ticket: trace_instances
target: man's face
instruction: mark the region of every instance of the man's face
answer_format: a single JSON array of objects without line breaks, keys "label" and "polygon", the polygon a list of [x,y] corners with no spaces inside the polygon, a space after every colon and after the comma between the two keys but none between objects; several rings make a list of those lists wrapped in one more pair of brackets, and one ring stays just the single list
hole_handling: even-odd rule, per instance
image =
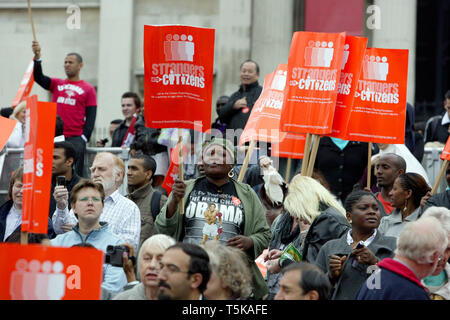
[{"label": "man's face", "polygon": [[300,270],[292,270],[285,273],[280,281],[279,286],[279,290],[274,299],[277,300],[304,300],[304,296],[302,288],[301,289],[299,285],[300,279]]},{"label": "man's face", "polygon": [[179,300],[188,299],[191,291],[196,288],[191,285],[191,276],[188,272],[190,260],[190,257],[180,249],[174,248],[175,249],[170,249],[165,252],[161,260],[158,278],[159,280],[159,293],[158,298],[161,300]]},{"label": "man's face", "polygon": [[66,57],[64,61],[64,67],[67,77],[73,77],[78,75],[83,65],[83,63],[79,62],[76,56],[72,55],[66,56]]},{"label": "man's face", "polygon": [[114,162],[112,158],[105,155],[100,155],[95,158],[91,168],[91,177],[93,181],[102,184],[106,193],[107,193],[113,189],[117,189],[120,178],[118,174],[114,172],[114,166],[115,168]]},{"label": "man's face", "polygon": [[450,237],[449,235],[448,244],[446,250],[444,251],[442,259],[437,263],[436,269],[433,274],[434,275],[439,275],[444,269],[448,260],[450,259]]},{"label": "man's face", "polygon": [[376,165],[375,174],[377,178],[377,182],[378,186],[387,188],[392,187],[395,180],[402,172],[397,168],[394,158],[389,155],[381,156]]},{"label": "man's face", "polygon": [[129,187],[130,186],[137,187],[141,187],[148,183],[151,180],[152,172],[151,170],[146,171],[143,166],[144,160],[142,159],[130,159],[128,166],[127,177]]},{"label": "man's face", "polygon": [[157,287],[159,282],[158,279],[158,273],[159,265],[162,259],[165,250],[161,247],[156,245],[150,245],[143,248],[141,254],[139,264],[140,276],[141,280],[145,287]]},{"label": "man's face", "polygon": [[66,159],[65,153],[65,149],[63,148],[55,148],[53,154],[52,174],[55,175],[65,175],[71,168],[73,162],[73,158]]},{"label": "man's face", "polygon": [[450,99],[445,99],[444,102],[444,108],[450,116]]},{"label": "man's face", "polygon": [[133,116],[137,111],[137,109],[133,98],[123,98],[121,102],[122,110],[122,114],[124,115],[125,119],[131,119]]},{"label": "man's face", "polygon": [[93,223],[98,222],[103,209],[103,204],[101,199],[101,195],[99,191],[93,188],[84,188],[78,192],[76,202],[72,206],[74,213],[78,215],[78,219],[85,222],[89,223]]},{"label": "man's face", "polygon": [[259,75],[257,71],[255,63],[251,62],[245,62],[242,66],[242,67],[240,71],[240,79],[242,84],[244,85],[248,85],[253,83],[257,81],[259,77]]}]

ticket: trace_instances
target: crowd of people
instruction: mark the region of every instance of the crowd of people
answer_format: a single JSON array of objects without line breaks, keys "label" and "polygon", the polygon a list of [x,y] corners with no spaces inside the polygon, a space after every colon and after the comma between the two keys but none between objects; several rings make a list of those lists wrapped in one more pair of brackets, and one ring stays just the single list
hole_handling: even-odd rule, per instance
[{"label": "crowd of people", "polygon": [[[249,167],[242,182],[236,178],[239,173],[237,140],[209,134],[202,137],[202,147],[198,149],[191,137],[192,153],[196,160],[183,177],[177,177],[169,194],[161,185],[168,172],[171,145],[171,131],[146,128],[143,112],[144,104],[136,93],[126,92],[121,97],[123,118],[110,123],[111,146],[130,148],[130,158],[126,166],[123,160],[109,152],[98,152],[89,167],[90,177],[84,173],[84,153],[94,127],[97,105],[94,87],[79,78],[84,59],[77,53],[68,53],[64,63],[67,79],[51,78],[43,74],[40,44],[34,41],[32,47],[35,56],[34,78],[38,84],[52,93],[52,101],[56,102],[58,117],[54,146],[48,234],[29,234],[28,242],[63,247],[81,246],[93,247],[106,253],[108,246],[126,248],[122,256],[122,266],[113,265],[107,261],[103,264],[102,299],[135,300],[262,300],[352,300],[391,299],[450,300],[450,189],[432,196],[429,180],[417,156],[421,153],[417,144],[376,146],[372,168],[367,168],[368,144],[325,137],[320,143],[313,178],[296,173],[290,181],[285,181],[284,172],[275,168],[270,157],[270,145],[258,157],[258,162]],[[262,89],[258,82],[260,66],[252,60],[246,60],[240,65],[241,83],[238,90],[230,96],[221,96],[217,102],[217,118],[211,126],[219,131],[243,129]],[[0,242],[19,242],[22,213],[23,167],[19,166],[11,177],[7,202],[0,207]],[[15,107],[11,116],[18,121],[6,147],[23,147],[25,134],[25,106],[23,102]],[[445,143],[442,127],[450,123],[446,112],[441,122],[432,121],[427,125],[426,142],[436,136]],[[374,175],[375,184],[367,188],[363,182],[368,174]],[[96,141],[97,148],[106,147],[108,138]],[[446,96],[445,108],[450,114],[450,91]],[[126,176],[127,180],[124,195],[119,190]],[[450,168],[446,179],[450,186]],[[265,262],[261,265],[255,261],[260,258]]]}]

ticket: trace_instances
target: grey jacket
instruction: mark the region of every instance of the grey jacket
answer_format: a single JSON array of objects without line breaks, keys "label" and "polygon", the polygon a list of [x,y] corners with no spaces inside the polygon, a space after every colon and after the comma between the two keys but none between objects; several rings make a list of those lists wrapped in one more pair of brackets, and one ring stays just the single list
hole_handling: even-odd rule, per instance
[{"label": "grey jacket", "polygon": [[148,300],[148,299],[145,294],[145,286],[141,283],[140,283],[129,289],[118,294],[112,299],[114,300]]},{"label": "grey jacket", "polygon": [[[327,242],[321,249],[314,264],[318,265],[328,276],[329,266],[329,262],[332,255],[346,255],[347,258],[340,276],[333,289],[333,300],[354,300],[361,286],[371,274],[371,270],[369,265],[360,264],[356,262],[354,256],[349,256],[352,251],[351,247],[347,242],[347,232],[341,238]],[[378,231],[377,234],[372,242],[368,247],[376,257],[380,260],[393,257],[396,246],[396,238],[392,237],[387,237]],[[357,263],[355,268],[353,262]]]},{"label": "grey jacket", "polygon": [[415,221],[420,218],[421,214],[421,210],[419,206],[418,208],[407,217],[406,217],[405,221],[402,221],[402,215],[400,210],[396,208],[390,215],[382,218],[378,230],[386,236],[398,238],[406,223],[410,222]]}]

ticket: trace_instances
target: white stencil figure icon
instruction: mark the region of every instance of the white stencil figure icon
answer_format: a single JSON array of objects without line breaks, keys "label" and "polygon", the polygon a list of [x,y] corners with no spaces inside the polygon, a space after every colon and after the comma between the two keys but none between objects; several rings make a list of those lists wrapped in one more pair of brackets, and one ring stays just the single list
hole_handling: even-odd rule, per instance
[{"label": "white stencil figure icon", "polygon": [[346,64],[348,60],[349,54],[349,45],[347,44],[345,44],[343,53],[343,57],[341,69],[342,70],[344,69]]},{"label": "white stencil figure icon", "polygon": [[164,43],[164,49],[165,59],[168,61],[188,61],[193,62],[193,58],[195,51],[195,45],[193,41],[193,35],[188,35],[182,34],[181,36],[177,34],[167,34]]},{"label": "white stencil figure icon", "polygon": [[279,70],[274,77],[271,84],[271,89],[283,91],[285,87],[287,75],[287,71],[285,71]]},{"label": "white stencil figure icon", "polygon": [[10,293],[12,300],[24,300],[22,286],[24,282],[24,276],[28,267],[28,262],[24,259],[19,259],[16,263],[16,270],[11,273],[10,284]]},{"label": "white stencil figure icon", "polygon": [[312,40],[308,42],[308,46],[305,49],[305,66],[316,67],[330,67],[332,59],[333,61],[334,50],[333,46],[334,46],[333,42],[328,42],[324,41],[322,42],[318,41],[314,42]]},{"label": "white stencil figure icon", "polygon": [[65,293],[66,285],[66,276],[63,272],[64,266],[60,261],[53,262],[53,273],[49,275],[48,289],[47,291],[49,300],[60,300],[64,297]]},{"label": "white stencil figure icon", "polygon": [[375,80],[386,81],[389,70],[389,65],[387,61],[387,57],[371,56],[366,55],[363,62],[363,75],[365,79],[371,80]]}]

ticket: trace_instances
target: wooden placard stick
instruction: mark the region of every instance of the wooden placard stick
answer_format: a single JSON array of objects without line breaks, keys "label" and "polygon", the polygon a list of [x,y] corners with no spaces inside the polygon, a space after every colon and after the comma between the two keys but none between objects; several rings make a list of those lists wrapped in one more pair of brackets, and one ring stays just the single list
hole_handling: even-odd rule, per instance
[{"label": "wooden placard stick", "polygon": [[[178,153],[179,151],[178,158],[178,178],[182,181],[184,181],[183,162],[183,144],[182,142],[183,138],[182,133],[182,129],[178,127]],[[185,200],[181,199],[180,204],[179,211],[182,216],[184,213],[184,201]]]},{"label": "wooden placard stick", "polygon": [[372,171],[371,167],[372,163],[371,164],[372,150],[372,142],[369,142],[368,145],[368,156],[367,173],[367,188],[370,189],[371,189],[371,177]]},{"label": "wooden placard stick", "polygon": [[318,135],[314,135],[314,142],[313,144],[311,153],[310,158],[308,162],[308,169],[306,175],[310,177],[311,177],[314,169],[315,160],[316,158],[321,137]]},{"label": "wooden placard stick", "polygon": [[33,37],[34,41],[37,41],[35,29],[32,15],[31,6],[30,0],[27,0],[28,4],[28,11],[30,19],[32,29]]},{"label": "wooden placard stick", "polygon": [[28,243],[28,232],[26,231],[21,231],[20,242],[23,245],[27,245]]},{"label": "wooden placard stick", "polygon": [[431,194],[434,195],[436,194],[439,188],[439,185],[443,178],[448,166],[448,160],[444,160],[438,175],[431,191]]},{"label": "wooden placard stick", "polygon": [[305,146],[302,164],[301,173],[303,176],[307,174],[308,164],[309,156],[310,152],[311,140],[312,136],[309,132],[306,137]]},{"label": "wooden placard stick", "polygon": [[247,171],[248,164],[250,160],[251,156],[256,145],[256,140],[252,140],[251,142],[250,140],[250,144],[248,149],[241,169],[237,181],[242,182],[245,175],[246,169]]},{"label": "wooden placard stick", "polygon": [[289,183],[291,167],[292,160],[293,159],[289,158],[287,160],[286,172],[285,175],[285,179],[286,183]]}]

